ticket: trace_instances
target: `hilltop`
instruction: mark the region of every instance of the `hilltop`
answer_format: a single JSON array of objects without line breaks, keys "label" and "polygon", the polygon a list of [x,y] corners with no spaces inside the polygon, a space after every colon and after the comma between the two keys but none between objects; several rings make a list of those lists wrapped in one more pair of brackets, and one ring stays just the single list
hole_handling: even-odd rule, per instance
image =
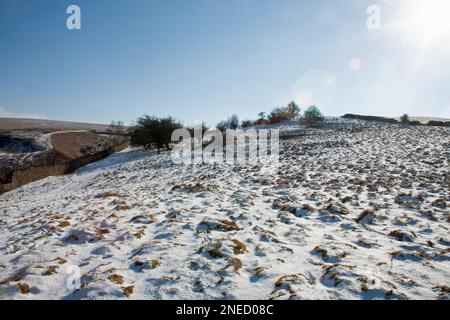
[{"label": "hilltop", "polygon": [[0,118],[0,133],[4,132],[19,131],[35,131],[46,132],[63,131],[84,130],[96,132],[101,133],[108,133],[111,129],[111,125],[102,124],[84,123],[54,120],[36,119],[7,118]]}]

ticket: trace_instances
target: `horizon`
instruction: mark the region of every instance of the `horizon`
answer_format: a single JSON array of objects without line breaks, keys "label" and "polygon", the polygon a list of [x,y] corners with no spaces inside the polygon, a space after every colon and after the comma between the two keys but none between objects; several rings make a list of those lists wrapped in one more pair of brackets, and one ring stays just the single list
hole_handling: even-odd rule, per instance
[{"label": "horizon", "polygon": [[[171,2],[137,0],[130,4],[124,1],[59,1],[51,4],[33,0],[8,1],[0,0],[0,68],[3,76],[0,80],[0,117],[41,119],[100,124],[121,121],[128,125],[142,115],[171,116],[185,123],[202,120],[211,126],[235,113],[241,120],[256,119],[259,112],[268,112],[293,100],[304,110],[315,103],[326,116],[341,116],[347,113],[395,117],[405,114],[423,117],[450,118],[450,92],[445,88],[450,79],[450,30],[445,13],[450,6],[443,0],[426,1],[426,11],[422,0],[336,1],[309,2],[289,0],[204,1],[189,2],[176,0]],[[81,7],[81,30],[68,30],[66,23],[70,15],[65,12],[72,3]],[[376,13],[379,8],[379,28],[369,28],[369,23]]]},{"label": "horizon", "polygon": [[[113,120],[109,123],[101,122],[85,122],[66,120],[53,119],[43,118],[31,118],[15,117],[17,118],[1,117],[0,115],[0,119],[9,120],[15,120],[38,121],[40,120],[43,121],[66,122],[71,123],[89,124],[96,125],[108,126],[112,124]],[[450,121],[450,118],[438,117],[428,116],[408,115],[408,118],[412,120],[423,119],[422,121],[433,121],[431,120],[440,121]],[[389,118],[396,119],[400,119],[400,117],[388,117],[383,115],[355,114],[352,113],[352,115],[363,116],[372,116]],[[175,121],[180,122],[184,126],[192,126],[190,125],[200,122],[195,122],[191,123],[184,121],[181,119],[174,118]],[[325,118],[342,118],[345,114],[338,116],[333,116],[325,115]],[[133,125],[134,119],[128,123],[124,123],[123,125],[128,127]],[[293,120],[286,120],[281,122],[289,122]],[[248,119],[243,119],[239,118],[240,121],[245,120],[250,120]],[[216,123],[211,126],[215,127]],[[147,116],[145,114],[141,116]]]}]

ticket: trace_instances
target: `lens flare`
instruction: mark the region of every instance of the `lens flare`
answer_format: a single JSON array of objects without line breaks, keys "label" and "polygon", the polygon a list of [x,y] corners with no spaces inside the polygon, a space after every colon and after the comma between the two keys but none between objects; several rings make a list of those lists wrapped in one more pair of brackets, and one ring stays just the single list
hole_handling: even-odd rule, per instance
[{"label": "lens flare", "polygon": [[399,22],[398,27],[408,40],[413,41],[422,47],[443,46],[450,46],[450,0],[409,0],[403,2],[399,9]]}]

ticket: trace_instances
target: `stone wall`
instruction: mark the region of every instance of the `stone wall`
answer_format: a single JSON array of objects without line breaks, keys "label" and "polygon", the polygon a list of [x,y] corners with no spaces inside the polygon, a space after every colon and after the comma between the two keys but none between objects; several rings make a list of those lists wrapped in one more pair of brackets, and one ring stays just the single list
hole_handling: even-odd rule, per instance
[{"label": "stone wall", "polygon": [[[345,114],[342,118],[350,119],[354,119],[370,121],[375,121],[389,123],[401,123],[397,120],[392,118],[381,117],[377,116],[355,115],[357,114]],[[415,120],[409,122],[410,125],[422,125],[435,126],[450,127],[450,121],[431,120],[425,123],[426,122]]]},{"label": "stone wall", "polygon": [[432,126],[437,126],[450,127],[450,121],[438,121],[432,120],[434,121],[429,121],[427,124],[427,125]]},{"label": "stone wall", "polygon": [[388,123],[398,123],[398,121],[396,119],[383,117],[375,116],[370,116],[351,114],[346,114],[341,118],[352,119],[362,120],[369,121],[376,121]]}]

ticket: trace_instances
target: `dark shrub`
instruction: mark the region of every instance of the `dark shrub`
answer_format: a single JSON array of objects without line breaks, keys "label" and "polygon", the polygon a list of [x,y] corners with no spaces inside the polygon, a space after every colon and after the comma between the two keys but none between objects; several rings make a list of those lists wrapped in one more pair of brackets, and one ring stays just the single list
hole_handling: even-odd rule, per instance
[{"label": "dark shrub", "polygon": [[268,119],[270,123],[270,124],[274,124],[291,119],[292,119],[292,114],[288,108],[286,107],[277,107],[269,114]]},{"label": "dark shrub", "polygon": [[219,131],[224,132],[228,129],[229,129],[229,123],[226,121],[222,121],[218,123],[216,127]]},{"label": "dark shrub", "polygon": [[[203,122],[199,125],[196,126],[201,126],[202,131],[202,135],[209,129],[205,122]],[[194,129],[196,128],[192,127],[185,127],[189,132],[192,138],[193,136],[194,138]]]},{"label": "dark shrub", "polygon": [[300,117],[300,111],[301,111],[299,106],[293,101],[291,101],[288,105],[287,107],[289,112],[291,116],[291,119],[296,119]]},{"label": "dark shrub", "polygon": [[266,119],[258,119],[255,124],[258,125],[266,125],[270,124],[270,121]]},{"label": "dark shrub", "polygon": [[239,119],[237,115],[235,114],[233,114],[228,120],[219,122],[216,127],[219,131],[224,132],[228,129],[238,129],[239,127]]},{"label": "dark shrub", "polygon": [[244,120],[243,122],[242,120],[241,127],[243,128],[247,128],[251,127],[255,125],[255,122],[251,120]]},{"label": "dark shrub", "polygon": [[409,124],[410,122],[408,114],[403,114],[400,119],[400,122],[403,124]]},{"label": "dark shrub", "polygon": [[298,105],[293,101],[291,101],[287,106],[283,107],[278,107],[273,110],[269,115],[268,118],[270,123],[273,124],[279,123],[283,121],[294,119],[298,118],[300,114],[300,109]]},{"label": "dark shrub", "polygon": [[229,128],[234,130],[239,128],[239,119],[237,115],[235,114],[233,114],[229,119],[228,121],[230,126],[231,127]]},{"label": "dark shrub", "polygon": [[303,119],[303,123],[307,126],[313,126],[323,121],[324,119],[323,115],[322,114],[319,109],[315,106],[310,106],[304,113]]},{"label": "dark shrub", "polygon": [[174,130],[181,128],[183,126],[171,117],[159,118],[146,115],[137,119],[137,124],[130,128],[130,144],[137,146],[142,146],[147,149],[154,147],[156,147],[159,153],[161,148],[165,146],[168,150],[170,149],[169,145],[171,141],[171,136]]}]

